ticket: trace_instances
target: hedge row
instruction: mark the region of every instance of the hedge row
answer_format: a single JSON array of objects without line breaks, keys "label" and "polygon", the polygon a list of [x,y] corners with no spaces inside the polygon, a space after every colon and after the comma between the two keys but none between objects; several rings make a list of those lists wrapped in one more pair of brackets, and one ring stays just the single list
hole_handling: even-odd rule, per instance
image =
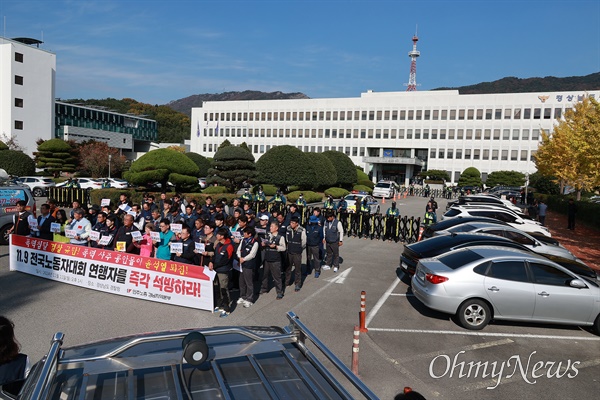
[{"label": "hedge row", "polygon": [[[600,204],[584,201],[575,201],[578,208],[576,219],[577,223],[581,223],[588,226],[600,229]],[[539,200],[543,200],[548,206],[550,210],[566,215],[567,214],[568,200],[575,197],[568,195],[552,195],[535,193],[535,198]]]}]

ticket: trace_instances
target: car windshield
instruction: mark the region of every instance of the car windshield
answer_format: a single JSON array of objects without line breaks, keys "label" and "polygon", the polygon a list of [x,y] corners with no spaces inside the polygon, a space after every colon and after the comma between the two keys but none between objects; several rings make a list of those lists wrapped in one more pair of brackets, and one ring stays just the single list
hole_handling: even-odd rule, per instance
[{"label": "car windshield", "polygon": [[384,188],[389,189],[391,187],[391,183],[379,182],[381,183],[377,183],[376,186],[378,188]]},{"label": "car windshield", "polygon": [[467,249],[465,250],[452,252],[442,256],[437,259],[448,267],[454,270],[472,262],[482,259],[483,257],[476,253]]}]

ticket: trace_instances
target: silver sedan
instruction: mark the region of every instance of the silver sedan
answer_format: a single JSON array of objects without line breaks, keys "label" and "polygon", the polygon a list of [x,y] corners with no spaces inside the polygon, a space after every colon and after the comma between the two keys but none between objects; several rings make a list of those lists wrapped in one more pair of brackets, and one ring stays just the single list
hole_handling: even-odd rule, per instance
[{"label": "silver sedan", "polygon": [[596,281],[578,276],[565,268],[543,257],[521,251],[489,246],[483,246],[456,250],[434,258],[422,259],[419,263],[412,279],[412,289],[415,297],[427,307],[456,316],[463,327],[472,330],[482,330],[492,319],[574,325],[581,326],[592,326],[596,334],[600,334],[600,287]]}]

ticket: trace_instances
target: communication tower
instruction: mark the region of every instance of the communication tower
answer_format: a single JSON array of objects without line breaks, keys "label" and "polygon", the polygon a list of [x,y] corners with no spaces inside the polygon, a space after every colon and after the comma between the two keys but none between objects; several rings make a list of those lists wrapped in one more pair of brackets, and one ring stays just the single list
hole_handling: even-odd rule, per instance
[{"label": "communication tower", "polygon": [[418,38],[416,32],[412,39],[413,43],[413,49],[408,54],[411,59],[411,63],[409,81],[407,85],[407,91],[417,91],[416,74],[416,59],[420,56],[420,52],[417,50],[417,46]]}]

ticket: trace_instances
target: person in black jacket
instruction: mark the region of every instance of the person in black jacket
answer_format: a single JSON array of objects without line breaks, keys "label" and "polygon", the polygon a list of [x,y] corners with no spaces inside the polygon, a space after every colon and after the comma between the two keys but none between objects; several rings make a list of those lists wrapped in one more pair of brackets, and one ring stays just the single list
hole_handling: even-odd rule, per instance
[{"label": "person in black jacket", "polygon": [[229,229],[222,227],[216,232],[217,243],[215,247],[213,259],[208,266],[210,270],[216,272],[216,276],[213,282],[215,287],[214,289],[215,301],[215,312],[221,311],[220,317],[227,317],[230,313],[230,299],[228,286],[229,284],[229,279],[233,265],[234,255],[234,247],[229,236]]},{"label": "person in black jacket", "polygon": [[20,346],[14,335],[14,324],[6,317],[0,315],[0,385],[4,385],[3,389],[6,389],[9,383],[25,379],[29,372],[30,367],[27,355],[20,353]]},{"label": "person in black jacket", "polygon": [[173,253],[172,256],[172,260],[176,262],[188,264],[194,264],[194,259],[196,255],[194,251],[195,247],[194,241],[191,236],[191,231],[190,227],[184,224],[182,227],[182,230],[180,234],[180,239],[175,242],[183,243],[183,252]]},{"label": "person in black jacket", "polygon": [[125,243],[123,247],[125,252],[135,254],[139,254],[139,249],[133,245],[133,238],[131,234],[132,231],[136,231],[140,232],[138,228],[134,226],[134,217],[130,214],[126,214],[123,219],[123,226],[119,228],[114,238],[115,248],[118,252],[120,248],[119,245],[120,241]]},{"label": "person in black jacket", "polygon": [[253,280],[255,271],[257,267],[258,252],[259,246],[257,241],[255,228],[249,227],[245,227],[243,230],[243,238],[237,249],[237,256],[242,269],[239,279],[240,296],[238,300],[238,304],[242,304],[246,308],[250,307],[253,304],[254,290]]},{"label": "person in black jacket", "polygon": [[53,240],[54,233],[50,231],[51,225],[56,219],[50,214],[50,206],[47,204],[42,204],[40,209],[42,214],[37,218],[38,228],[37,234],[36,236],[42,239],[49,240]]},{"label": "person in black jacket", "polygon": [[28,211],[26,211],[26,207],[27,203],[23,200],[16,201],[17,212],[14,216],[13,221],[13,226],[6,232],[9,234],[14,233],[18,235],[25,236],[29,236],[31,232],[30,229],[28,219],[32,214]]}]

